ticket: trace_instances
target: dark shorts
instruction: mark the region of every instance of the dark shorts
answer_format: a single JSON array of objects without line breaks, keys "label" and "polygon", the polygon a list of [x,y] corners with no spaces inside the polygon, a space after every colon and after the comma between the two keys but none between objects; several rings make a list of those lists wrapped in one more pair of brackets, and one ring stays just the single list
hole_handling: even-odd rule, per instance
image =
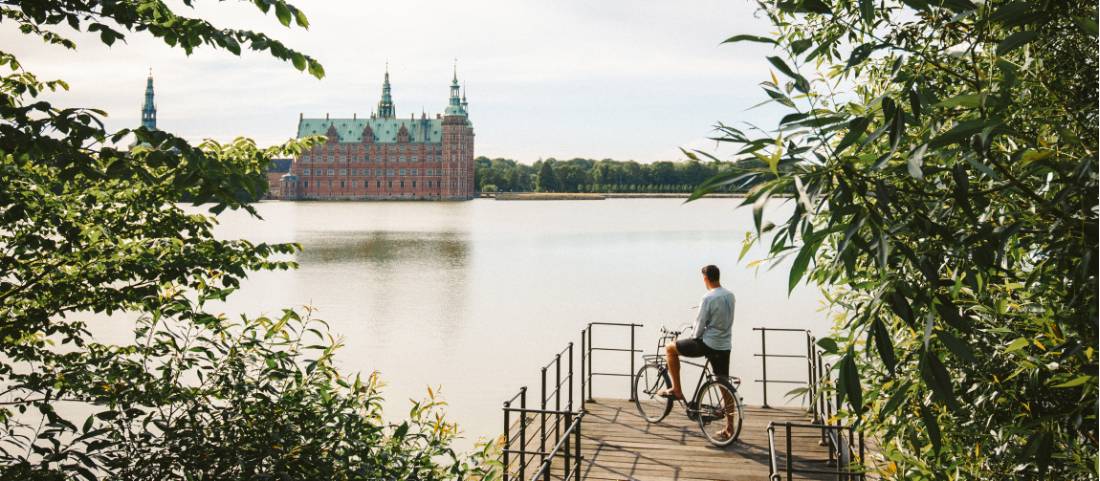
[{"label": "dark shorts", "polygon": [[709,361],[714,374],[721,376],[729,376],[729,370],[730,350],[721,351],[713,349],[708,346],[700,339],[681,339],[676,342],[676,348],[678,353],[682,356],[691,358],[698,357],[704,357]]}]

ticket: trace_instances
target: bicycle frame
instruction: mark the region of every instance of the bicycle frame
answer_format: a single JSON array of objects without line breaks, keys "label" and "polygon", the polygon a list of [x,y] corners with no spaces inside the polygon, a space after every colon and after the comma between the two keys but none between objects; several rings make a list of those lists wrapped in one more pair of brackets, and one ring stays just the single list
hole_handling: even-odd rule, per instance
[{"label": "bicycle frame", "polygon": [[[689,403],[686,398],[677,400],[686,411],[690,413],[698,412],[692,406],[697,405],[699,390],[707,380],[717,379],[717,376],[712,373],[709,360],[701,364],[680,358],[680,363],[698,367],[702,369],[694,389],[692,391],[692,398]],[[659,355],[655,355],[643,356],[643,362],[656,361],[655,363],[658,368],[660,375],[665,375],[669,370],[665,356]]]}]

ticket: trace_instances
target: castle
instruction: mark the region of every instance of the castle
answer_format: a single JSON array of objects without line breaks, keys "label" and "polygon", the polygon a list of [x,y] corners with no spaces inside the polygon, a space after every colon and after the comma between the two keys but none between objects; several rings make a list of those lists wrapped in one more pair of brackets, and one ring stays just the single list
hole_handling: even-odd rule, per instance
[{"label": "castle", "polygon": [[418,117],[398,118],[392,97],[389,75],[387,67],[377,110],[367,118],[305,118],[300,115],[297,132],[299,138],[317,135],[326,136],[325,142],[303,153],[291,163],[289,174],[282,176],[281,197],[285,199],[346,199],[353,200],[398,199],[463,200],[474,198],[474,136],[472,124],[469,119],[465,94],[461,94],[456,69],[450,88],[449,102],[443,114],[430,118],[423,113]]}]

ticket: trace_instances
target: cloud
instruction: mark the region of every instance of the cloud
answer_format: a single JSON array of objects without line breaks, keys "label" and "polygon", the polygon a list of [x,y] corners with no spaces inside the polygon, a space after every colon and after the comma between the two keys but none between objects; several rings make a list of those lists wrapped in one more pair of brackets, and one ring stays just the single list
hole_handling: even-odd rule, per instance
[{"label": "cloud", "polygon": [[710,134],[713,123],[749,120],[774,123],[770,110],[745,111],[761,99],[756,83],[767,76],[766,47],[757,45],[720,45],[721,40],[737,33],[767,34],[767,22],[755,17],[750,2],[558,1],[371,2],[328,0],[299,2],[311,21],[310,30],[282,28],[271,15],[263,16],[248,3],[205,3],[194,11],[178,5],[179,13],[204,16],[219,25],[261,30],[321,60],[328,76],[319,81],[267,56],[249,52],[238,58],[224,52],[201,50],[189,57],[139,33],[129,34],[126,43],[107,48],[87,34],[75,34],[81,49],[70,53],[21,35],[8,23],[0,25],[0,40],[32,70],[45,78],[58,77],[70,81],[73,90],[51,98],[65,105],[96,106],[110,111],[109,128],[137,125],[147,67],[155,71],[160,126],[192,140],[210,137],[224,140],[243,134],[264,143],[280,142],[294,134],[298,115],[367,115],[377,103],[384,64],[389,61],[398,115],[440,112],[445,106],[453,61],[457,56],[460,79],[467,85],[479,154],[532,161],[540,157],[604,157],[649,161],[661,159]]}]

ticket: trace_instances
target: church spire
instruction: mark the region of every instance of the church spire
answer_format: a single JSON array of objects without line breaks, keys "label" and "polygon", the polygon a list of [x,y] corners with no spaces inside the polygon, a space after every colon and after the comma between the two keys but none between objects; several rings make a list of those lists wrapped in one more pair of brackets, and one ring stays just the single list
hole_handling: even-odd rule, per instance
[{"label": "church spire", "polygon": [[154,97],[154,89],[152,72],[150,67],[146,89],[144,103],[142,109],[141,117],[142,127],[151,130],[156,130],[156,109]]},{"label": "church spire", "polygon": [[457,58],[455,61],[454,73],[451,86],[450,87],[450,96],[448,106],[445,110],[445,115],[465,115],[465,110],[460,93],[461,88],[457,76]]},{"label": "church spire", "polygon": [[388,63],[387,61],[382,92],[382,97],[378,105],[378,116],[381,118],[395,118],[395,108],[391,94],[391,88],[388,69]]}]

